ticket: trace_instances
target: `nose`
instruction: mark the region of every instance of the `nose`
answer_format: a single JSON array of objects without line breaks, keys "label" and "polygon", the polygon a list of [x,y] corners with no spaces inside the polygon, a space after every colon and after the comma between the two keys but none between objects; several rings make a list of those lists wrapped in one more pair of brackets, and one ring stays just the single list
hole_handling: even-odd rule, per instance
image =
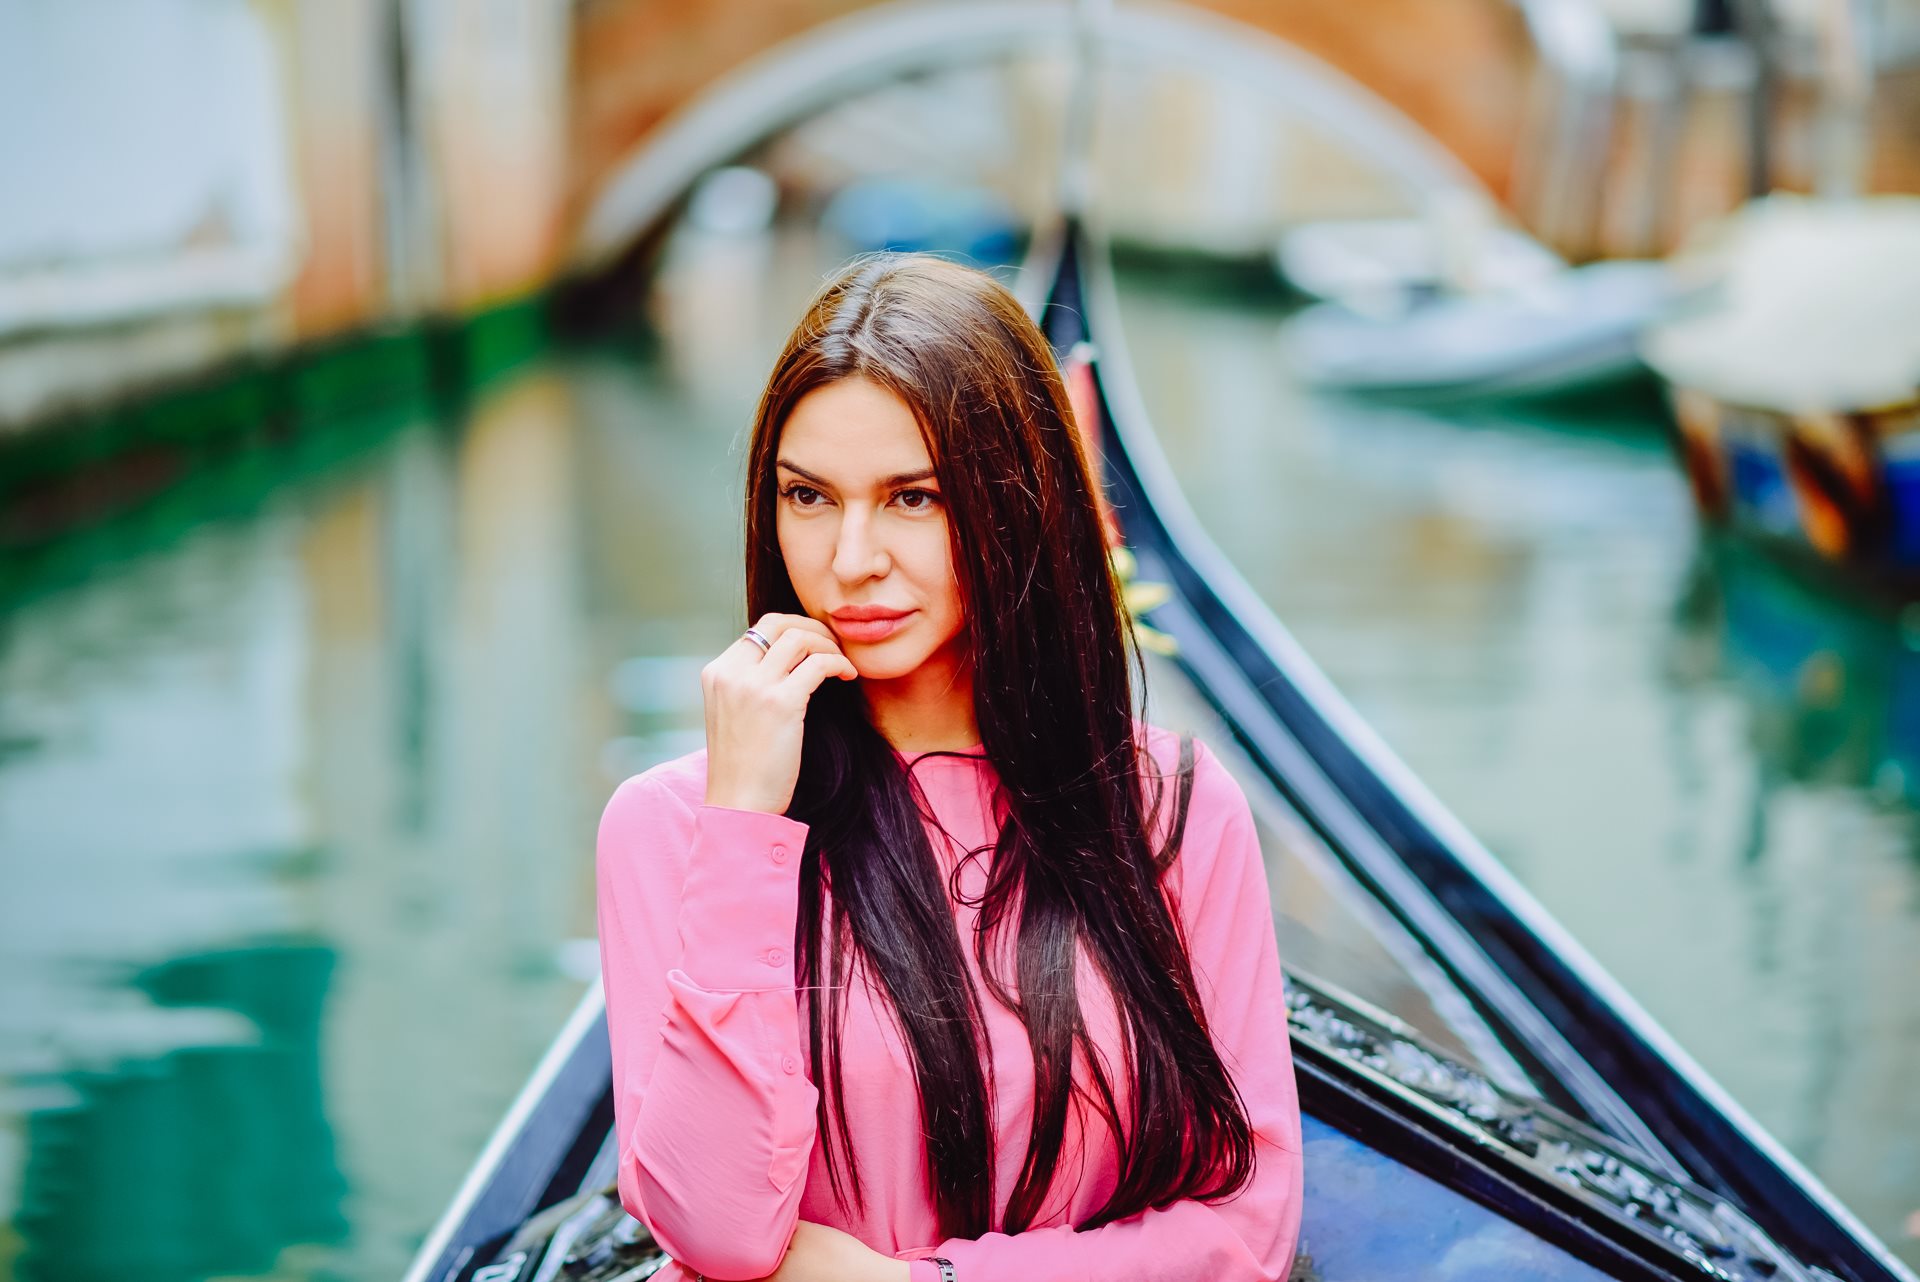
[{"label": "nose", "polygon": [[890,568],[890,558],[874,514],[867,508],[850,505],[839,527],[832,570],[841,582],[854,583],[869,577],[883,577]]}]

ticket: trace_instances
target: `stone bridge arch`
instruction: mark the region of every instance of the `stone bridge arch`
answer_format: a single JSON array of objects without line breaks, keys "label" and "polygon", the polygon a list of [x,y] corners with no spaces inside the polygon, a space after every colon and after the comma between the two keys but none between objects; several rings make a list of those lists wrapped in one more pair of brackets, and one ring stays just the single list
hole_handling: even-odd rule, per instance
[{"label": "stone bridge arch", "polygon": [[[1066,52],[1075,38],[1074,6],[1054,0],[1005,3],[926,3],[921,0],[800,0],[740,6],[644,0],[584,0],[574,15],[570,117],[569,265],[577,271],[605,263],[627,246],[705,166],[846,97],[911,72],[1052,44]],[[1373,0],[1366,4],[1328,4],[1323,0],[1199,0],[1181,5],[1116,5],[1101,19],[1101,40],[1120,51],[1164,56],[1266,83],[1293,108],[1325,118],[1404,176],[1411,187],[1478,186],[1499,198],[1506,190],[1524,61],[1524,37],[1506,9],[1478,0]]]}]

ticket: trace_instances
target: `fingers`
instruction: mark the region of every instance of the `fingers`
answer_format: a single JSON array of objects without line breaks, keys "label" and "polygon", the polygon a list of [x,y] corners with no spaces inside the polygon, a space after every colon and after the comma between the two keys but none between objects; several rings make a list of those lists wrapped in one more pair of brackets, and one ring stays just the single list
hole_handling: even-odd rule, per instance
[{"label": "fingers", "polygon": [[824,638],[808,630],[796,627],[786,630],[774,644],[758,667],[760,674],[777,681],[791,672],[803,659],[812,654],[826,652],[836,654],[841,653],[836,642],[830,638]]},{"label": "fingers", "polygon": [[[759,646],[743,637],[702,668],[702,688],[710,703],[723,690],[776,689],[803,702],[829,675],[857,679],[857,671],[841,650],[837,640],[825,625],[804,615],[767,614],[754,627],[773,641],[763,656]],[[814,670],[790,691],[784,685],[807,659],[817,657],[827,661],[824,671]]]},{"label": "fingers", "polygon": [[833,635],[827,625],[806,615],[800,614],[768,613],[752,626],[772,642],[792,630],[802,630],[816,634],[827,640],[833,640]]},{"label": "fingers", "polygon": [[829,678],[856,679],[858,674],[853,664],[842,654],[837,651],[808,654],[781,682],[781,687],[801,696],[808,696]]},{"label": "fingers", "polygon": [[[769,642],[768,652],[782,637],[794,632],[816,635],[832,643],[834,635],[825,624],[804,615],[777,613],[767,613],[753,624],[752,629]],[[762,648],[743,634],[722,654],[757,661],[762,653]],[[791,667],[790,663],[782,671]]]}]

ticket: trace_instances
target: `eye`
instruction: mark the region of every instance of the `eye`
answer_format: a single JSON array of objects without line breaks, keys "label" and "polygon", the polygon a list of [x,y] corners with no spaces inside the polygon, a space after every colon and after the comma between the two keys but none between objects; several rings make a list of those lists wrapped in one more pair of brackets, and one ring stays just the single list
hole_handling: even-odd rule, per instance
[{"label": "eye", "polygon": [[[895,496],[909,512],[923,512],[939,506],[940,497],[937,492],[925,489],[906,489],[898,492]],[[918,503],[911,503],[906,501],[914,496],[925,501]]]},{"label": "eye", "polygon": [[809,508],[823,505],[810,500],[824,497],[820,492],[812,487],[797,482],[788,485],[780,490],[780,495],[800,508]]}]

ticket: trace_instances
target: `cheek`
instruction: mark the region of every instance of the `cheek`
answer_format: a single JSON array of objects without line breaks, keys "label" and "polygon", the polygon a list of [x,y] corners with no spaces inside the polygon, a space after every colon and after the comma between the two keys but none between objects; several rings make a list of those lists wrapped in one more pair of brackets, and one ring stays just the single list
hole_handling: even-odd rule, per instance
[{"label": "cheek", "polygon": [[782,520],[776,527],[777,543],[790,580],[804,607],[810,610],[817,594],[816,585],[820,575],[817,557],[805,532]]},{"label": "cheek", "polygon": [[920,556],[920,582],[927,585],[930,600],[937,602],[942,615],[957,628],[964,613],[961,590],[946,533],[943,529],[937,539],[929,539]]}]

